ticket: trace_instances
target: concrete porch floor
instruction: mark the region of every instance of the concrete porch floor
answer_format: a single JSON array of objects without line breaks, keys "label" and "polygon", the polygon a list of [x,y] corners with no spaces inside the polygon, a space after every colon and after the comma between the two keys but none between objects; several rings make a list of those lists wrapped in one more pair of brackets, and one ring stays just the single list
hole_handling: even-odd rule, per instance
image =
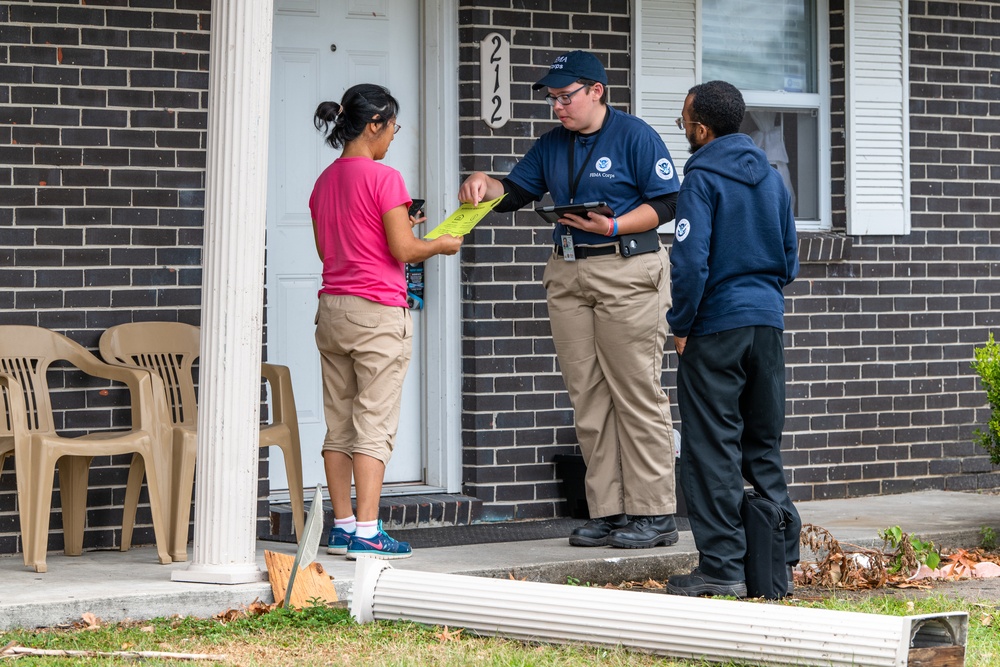
[{"label": "concrete porch floor", "polygon": [[[188,567],[186,562],[159,566],[154,548],[142,547],[123,553],[116,551],[85,552],[81,557],[66,557],[56,551],[48,555],[48,573],[37,574],[24,567],[21,555],[0,557],[0,630],[49,626],[76,621],[87,611],[106,621],[134,620],[176,615],[206,617],[259,600],[274,601],[268,582],[237,585],[214,585],[171,582],[171,571]],[[691,532],[682,531],[679,543],[671,547],[639,550],[570,547],[564,538],[417,549],[412,558],[392,562],[393,567],[438,572],[565,583],[568,577],[598,583],[665,578],[671,574],[689,571],[698,561]],[[981,527],[988,526],[1000,533],[1000,496],[972,493],[926,491],[914,493],[843,500],[810,501],[797,504],[803,521],[829,529],[838,540],[861,545],[881,544],[877,531],[896,524],[905,531],[948,547],[971,547],[979,545]],[[340,556],[328,556],[321,547],[317,559],[334,579],[340,600],[350,600],[355,564]],[[264,550],[295,554],[295,544],[257,541],[257,563],[264,574]]]}]

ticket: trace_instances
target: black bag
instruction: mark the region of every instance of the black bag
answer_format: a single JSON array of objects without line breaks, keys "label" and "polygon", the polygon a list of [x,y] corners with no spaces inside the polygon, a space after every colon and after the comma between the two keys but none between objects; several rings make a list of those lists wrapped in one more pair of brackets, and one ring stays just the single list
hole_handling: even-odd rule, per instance
[{"label": "black bag", "polygon": [[747,551],[744,562],[745,576],[748,597],[762,597],[768,599],[780,599],[787,594],[787,572],[785,560],[785,538],[784,533],[788,517],[784,509],[776,503],[761,496],[753,490],[745,491],[745,497],[741,507],[741,512],[747,544]]}]

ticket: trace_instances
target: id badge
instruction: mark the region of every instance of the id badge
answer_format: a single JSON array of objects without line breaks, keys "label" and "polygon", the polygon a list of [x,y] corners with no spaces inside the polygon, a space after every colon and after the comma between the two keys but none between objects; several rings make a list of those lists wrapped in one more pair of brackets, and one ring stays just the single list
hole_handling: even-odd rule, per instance
[{"label": "id badge", "polygon": [[566,234],[561,236],[561,242],[563,250],[563,257],[565,261],[575,261],[575,251],[573,242],[573,238],[571,234]]}]

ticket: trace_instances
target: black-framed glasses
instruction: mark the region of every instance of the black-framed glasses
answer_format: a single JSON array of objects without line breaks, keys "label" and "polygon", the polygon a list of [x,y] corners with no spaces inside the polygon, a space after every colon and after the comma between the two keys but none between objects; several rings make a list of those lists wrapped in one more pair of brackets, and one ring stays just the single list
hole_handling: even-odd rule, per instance
[{"label": "black-framed glasses", "polygon": [[694,121],[686,121],[682,118],[677,118],[675,121],[676,126],[682,131],[684,131],[687,124],[703,125],[702,123]]},{"label": "black-framed glasses", "polygon": [[398,124],[394,121],[391,121],[393,125],[393,131],[394,135],[399,133],[399,132],[402,128],[402,126]]},{"label": "black-framed glasses", "polygon": [[551,106],[554,106],[556,102],[563,106],[568,106],[572,101],[572,97],[583,89],[588,87],[586,83],[578,88],[568,93],[557,95],[553,95],[549,94],[544,97],[545,101]]}]

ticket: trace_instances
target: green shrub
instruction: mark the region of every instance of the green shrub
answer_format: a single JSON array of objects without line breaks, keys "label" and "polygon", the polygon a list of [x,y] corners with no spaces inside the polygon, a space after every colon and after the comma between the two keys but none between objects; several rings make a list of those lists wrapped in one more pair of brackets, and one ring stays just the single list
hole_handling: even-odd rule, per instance
[{"label": "green shrub", "polygon": [[993,551],[997,546],[997,533],[992,527],[983,525],[980,529],[980,539],[981,537],[980,547],[987,551]]},{"label": "green shrub", "polygon": [[987,345],[975,348],[974,353],[975,360],[972,365],[973,369],[978,373],[982,385],[987,394],[987,398],[990,408],[990,416],[986,431],[978,429],[975,432],[977,443],[985,449],[990,456],[992,464],[996,465],[1000,464],[1000,346],[995,341],[991,331]]},{"label": "green shrub", "polygon": [[933,570],[939,566],[941,558],[932,540],[925,542],[902,531],[898,524],[879,532],[879,536],[896,552],[886,555],[890,557],[887,566],[890,573],[895,573],[903,571],[908,575],[914,574],[921,563]]}]

